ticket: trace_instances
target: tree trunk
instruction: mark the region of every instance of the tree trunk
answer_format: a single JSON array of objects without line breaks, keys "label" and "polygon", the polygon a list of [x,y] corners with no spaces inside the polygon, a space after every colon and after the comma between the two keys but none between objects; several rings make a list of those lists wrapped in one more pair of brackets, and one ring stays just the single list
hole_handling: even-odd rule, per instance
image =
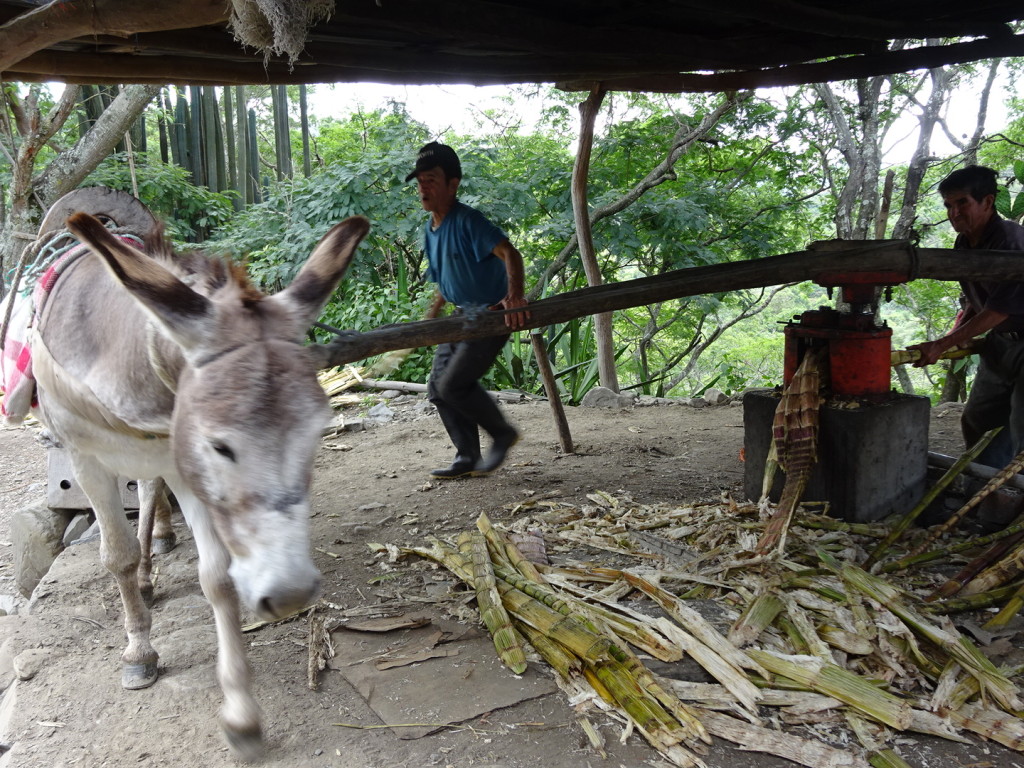
[{"label": "tree trunk", "polygon": [[[581,121],[579,144],[572,176],[572,198],[575,224],[581,259],[589,286],[599,286],[603,281],[594,248],[587,199],[587,179],[593,142],[594,123],[605,93],[599,86],[593,90],[587,100],[580,105]],[[594,316],[594,326],[600,385],[617,392],[619,389],[612,336],[612,314],[602,313]]]},{"label": "tree trunk", "polygon": [[[12,167],[11,204],[4,226],[0,232],[0,269],[15,265],[25,245],[34,240],[39,220],[47,208],[60,197],[77,187],[113,149],[159,90],[159,86],[125,86],[84,136],[73,146],[60,152],[40,174],[34,176],[36,157],[39,151],[64,124],[73,111],[79,99],[80,89],[76,86],[67,86],[56,106],[45,116],[40,113],[34,98],[19,107],[29,109],[33,117],[24,124],[31,130],[21,133],[19,152]],[[14,99],[12,92],[5,92],[6,98]]]}]

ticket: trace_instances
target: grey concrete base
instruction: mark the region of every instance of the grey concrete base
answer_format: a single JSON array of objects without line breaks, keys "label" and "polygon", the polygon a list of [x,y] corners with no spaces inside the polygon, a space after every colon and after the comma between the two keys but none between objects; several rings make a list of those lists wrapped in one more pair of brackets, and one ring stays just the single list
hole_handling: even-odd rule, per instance
[{"label": "grey concrete base", "polygon": [[[54,446],[47,449],[48,474],[47,491],[47,505],[56,509],[91,509],[91,504],[75,479],[70,458],[64,448]],[[136,479],[118,478],[118,484],[124,509],[139,509],[139,503]]]},{"label": "grey concrete base", "polygon": [[[894,513],[906,513],[924,495],[926,484],[930,403],[927,398],[893,393],[892,399],[882,404],[861,404],[855,409],[827,402],[820,412],[818,459],[803,496],[803,502],[828,501],[830,515],[852,522],[873,522]],[[765,465],[771,438],[771,425],[780,397],[771,390],[749,391],[744,398],[744,446],[745,454],[744,493],[754,501],[761,496]],[[778,501],[786,475],[780,470],[776,476],[770,495],[771,501]]]}]

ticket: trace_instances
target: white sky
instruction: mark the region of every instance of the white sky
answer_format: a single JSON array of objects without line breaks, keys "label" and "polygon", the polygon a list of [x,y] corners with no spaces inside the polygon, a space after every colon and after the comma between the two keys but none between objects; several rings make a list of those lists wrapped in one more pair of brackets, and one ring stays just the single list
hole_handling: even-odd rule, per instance
[{"label": "white sky", "polygon": [[[390,101],[403,102],[411,116],[426,125],[438,136],[451,128],[460,133],[475,132],[478,117],[486,110],[500,106],[500,99],[510,93],[507,86],[442,85],[387,85],[371,83],[353,83],[351,84],[317,85],[309,98],[311,112],[320,117],[334,115],[339,117],[355,111],[360,107],[367,111],[386,107]],[[528,117],[536,114],[539,106],[536,100],[520,101],[520,106],[528,112]]]},{"label": "white sky", "polygon": [[[310,97],[311,111],[319,117],[347,115],[361,106],[365,111],[386,107],[390,100],[405,103],[410,115],[428,126],[436,137],[451,129],[459,133],[478,133],[478,123],[485,110],[501,106],[501,98],[509,93],[509,88],[502,86],[440,85],[412,86],[357,83],[353,84],[317,85]],[[955,95],[948,113],[954,131],[961,135],[972,132],[977,111],[977,96],[974,88],[965,88]],[[886,155],[894,163],[906,163],[916,141],[916,121],[908,117],[905,128],[898,127],[890,133],[891,143]],[[990,101],[986,132],[992,133],[1005,126],[1007,119],[1004,85],[997,84]],[[539,115],[540,99],[519,99],[516,104],[528,125]],[[933,135],[932,151],[938,155],[952,154],[955,150],[940,130]]]}]

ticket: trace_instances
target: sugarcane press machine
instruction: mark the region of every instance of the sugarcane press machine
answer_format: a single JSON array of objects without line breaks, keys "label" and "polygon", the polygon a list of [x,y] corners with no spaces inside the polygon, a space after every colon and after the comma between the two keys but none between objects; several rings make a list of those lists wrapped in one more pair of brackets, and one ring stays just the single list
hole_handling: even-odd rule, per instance
[{"label": "sugarcane press machine", "polygon": [[[805,353],[812,349],[820,351],[824,366],[820,377],[823,384],[818,434],[817,460],[803,495],[803,503],[821,502],[830,515],[852,522],[871,522],[911,508],[925,492],[930,401],[926,398],[898,393],[891,389],[891,330],[879,316],[880,300],[889,296],[893,286],[907,281],[906,274],[889,272],[827,274],[815,280],[837,299],[835,307],[824,307],[803,313],[785,324],[784,388],[790,384]],[[760,499],[772,432],[772,422],[783,388],[749,391],[744,398],[744,491],[749,499]],[[778,501],[786,475],[779,469],[768,498]]]}]

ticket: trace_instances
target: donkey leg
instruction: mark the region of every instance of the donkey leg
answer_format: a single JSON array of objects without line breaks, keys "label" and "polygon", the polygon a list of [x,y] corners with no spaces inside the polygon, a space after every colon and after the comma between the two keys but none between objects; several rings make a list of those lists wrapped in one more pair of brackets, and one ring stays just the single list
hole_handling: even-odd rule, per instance
[{"label": "donkey leg", "polygon": [[171,510],[166,483],[161,477],[150,480],[138,480],[140,508],[138,530],[138,537],[141,553],[138,575],[139,586],[146,604],[151,606],[153,601],[152,558],[153,554],[165,554],[175,547],[175,536],[170,521]]},{"label": "donkey leg", "polygon": [[122,655],[122,686],[128,689],[140,689],[151,685],[156,681],[158,656],[150,642],[151,617],[138,583],[138,569],[141,556],[139,543],[126,517],[115,476],[92,457],[77,455],[72,459],[76,478],[93,506],[101,531],[101,562],[114,577],[119,589],[125,613],[125,629],[129,643]]},{"label": "donkey leg", "polygon": [[157,501],[157,496],[163,483],[162,478],[153,480],[138,480],[139,510],[138,529],[137,536],[140,547],[140,559],[138,569],[138,585],[146,606],[152,606],[154,587],[152,581],[152,543]]},{"label": "donkey leg", "polygon": [[202,589],[213,609],[218,639],[217,677],[225,699],[221,712],[221,726],[228,744],[236,756],[245,761],[255,760],[263,753],[263,744],[260,709],[251,692],[252,674],[247,658],[241,630],[239,599],[233,582],[228,572],[231,557],[215,532],[208,511],[190,494],[179,494],[175,488],[175,493],[193,532],[199,555],[199,576]]},{"label": "donkey leg", "polygon": [[152,536],[152,554],[168,554],[176,545],[176,536],[171,523],[171,516],[172,510],[167,487],[162,478],[158,478],[155,482],[159,483],[160,489],[156,495],[154,521]]}]

